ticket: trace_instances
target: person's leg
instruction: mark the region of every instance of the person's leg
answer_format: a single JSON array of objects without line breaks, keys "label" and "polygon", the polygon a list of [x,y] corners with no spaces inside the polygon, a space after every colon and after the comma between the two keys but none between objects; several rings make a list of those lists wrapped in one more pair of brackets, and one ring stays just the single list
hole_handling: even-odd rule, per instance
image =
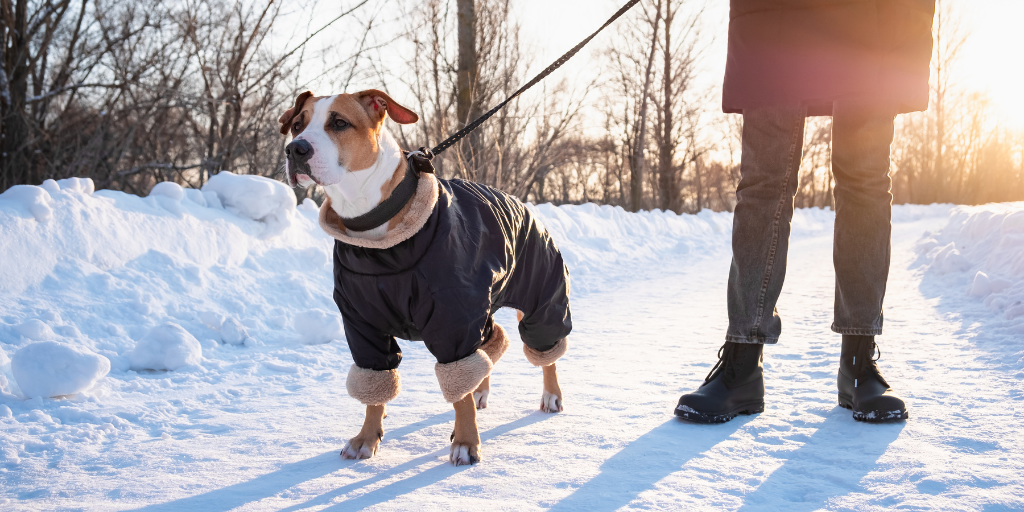
[{"label": "person's leg", "polygon": [[733,258],[728,287],[729,325],[718,363],[697,391],[681,397],[675,411],[676,416],[695,422],[714,423],[731,420],[735,415],[762,412],[764,405],[764,386],[761,357],[763,344],[777,342],[781,331],[781,323],[775,306],[780,294],[785,276],[788,246],[803,138],[806,109],[799,106],[752,109],[744,113],[741,165],[741,180],[737,188],[737,204],[734,215],[733,240]]},{"label": "person's leg", "polygon": [[736,343],[772,344],[777,342],[781,331],[781,322],[776,307],[785,276],[791,223],[802,149],[806,108],[795,106],[756,109],[745,112],[742,137],[741,178],[738,186],[732,238],[733,256],[728,285],[728,305],[729,323],[725,341]]},{"label": "person's leg", "polygon": [[834,106],[832,163],[836,182],[834,193],[836,212],[833,258],[836,272],[835,317],[832,330],[843,335],[841,362],[838,376],[839,400],[842,406],[853,409],[855,418],[868,421],[884,421],[906,419],[907,413],[904,402],[892,392],[873,360],[876,347],[873,337],[881,334],[883,321],[882,306],[890,264],[891,232],[891,211],[890,148],[894,135],[894,114],[892,109],[861,101],[836,101]]},{"label": "person's leg", "polygon": [[891,228],[891,209],[890,148],[894,135],[894,115],[891,110],[854,101],[837,101],[834,105],[832,166],[836,182],[834,192],[836,214],[833,257],[836,273],[834,332],[847,335],[872,336],[881,335],[883,322],[882,307],[890,264]]}]

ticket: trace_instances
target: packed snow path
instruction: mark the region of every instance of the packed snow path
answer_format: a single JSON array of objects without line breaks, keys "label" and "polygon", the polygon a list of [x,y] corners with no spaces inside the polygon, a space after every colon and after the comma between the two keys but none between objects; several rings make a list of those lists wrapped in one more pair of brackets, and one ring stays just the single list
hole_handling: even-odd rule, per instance
[{"label": "packed snow path", "polygon": [[[830,214],[806,215],[794,233],[786,288],[779,305],[785,323],[782,343],[766,349],[767,411],[712,427],[675,421],[671,411],[680,393],[695,390],[715,361],[725,326],[725,288],[729,259],[727,231],[708,238],[704,247],[588,274],[573,302],[574,327],[569,354],[557,363],[566,411],[552,416],[538,411],[542,375],[520,355],[518,339],[494,370],[489,407],[478,415],[485,459],[475,466],[455,468],[448,463],[448,439],[455,415],[439,394],[430,354],[418,343],[403,342],[403,393],[388,406],[384,441],[376,458],[363,461],[341,461],[337,452],[362,424],[363,408],[344,393],[344,377],[351,360],[342,342],[276,350],[272,347],[215,347],[201,371],[138,373],[122,370],[114,392],[86,399],[96,412],[64,413],[60,401],[36,399],[0,407],[0,432],[10,440],[0,470],[0,509],[271,510],[546,510],[569,511],[655,510],[872,510],[876,509],[1017,510],[1024,508],[1024,444],[1021,345],[991,329],[984,316],[959,313],[977,300],[926,274],[916,244],[926,231],[942,229],[948,219],[945,213],[897,223],[880,364],[887,379],[909,403],[911,418],[907,423],[872,425],[857,423],[836,403],[835,384],[840,337],[830,332],[833,291]],[[515,336],[513,314],[505,311],[497,319]],[[315,283],[311,292],[329,292],[329,283]]]}]

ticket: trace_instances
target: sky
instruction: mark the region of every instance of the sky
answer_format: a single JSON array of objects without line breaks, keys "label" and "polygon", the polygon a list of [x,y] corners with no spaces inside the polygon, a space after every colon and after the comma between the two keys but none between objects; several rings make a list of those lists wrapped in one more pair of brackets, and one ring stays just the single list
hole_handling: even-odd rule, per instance
[{"label": "sky", "polygon": [[[1024,16],[1024,0],[955,0],[962,15],[961,24],[970,34],[960,62],[962,85],[970,91],[986,91],[1005,123],[1014,128],[1024,130],[1024,30],[1020,29]],[[540,62],[537,68],[560,55],[592,32],[623,4],[625,0],[521,0],[518,7],[527,41],[536,42]],[[703,82],[709,86],[721,86],[727,49],[728,0],[708,0],[705,18],[707,33],[717,36],[708,49],[703,64]],[[596,48],[607,44],[614,35],[614,28],[610,27],[590,44]],[[582,58],[570,72],[577,72],[588,67]]]},{"label": "sky", "polygon": [[976,91],[987,91],[997,109],[1005,118],[1006,123],[1015,128],[1024,130],[1024,32],[1021,28],[1021,22],[1024,18],[1024,0],[961,0],[960,6],[964,11],[964,26],[971,32],[961,61],[964,71],[962,76],[966,87]]}]

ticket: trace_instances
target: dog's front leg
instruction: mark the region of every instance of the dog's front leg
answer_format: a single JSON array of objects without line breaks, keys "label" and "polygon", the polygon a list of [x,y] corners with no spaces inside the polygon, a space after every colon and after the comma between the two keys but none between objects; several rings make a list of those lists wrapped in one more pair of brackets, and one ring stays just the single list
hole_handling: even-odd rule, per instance
[{"label": "dog's front leg", "polygon": [[562,394],[558,382],[555,363],[549,365],[542,367],[543,375],[543,387],[542,400],[540,410],[548,413],[563,412],[562,399]]},{"label": "dog's front leg", "polygon": [[480,459],[480,448],[481,442],[476,421],[476,405],[473,394],[469,393],[462,399],[454,403],[455,415],[455,423],[450,454],[450,462],[455,466],[476,464]]},{"label": "dog's front leg", "polygon": [[378,449],[384,434],[383,421],[385,417],[385,405],[367,405],[364,423],[360,433],[349,441],[341,452],[341,458],[346,459],[365,459],[374,456]]}]

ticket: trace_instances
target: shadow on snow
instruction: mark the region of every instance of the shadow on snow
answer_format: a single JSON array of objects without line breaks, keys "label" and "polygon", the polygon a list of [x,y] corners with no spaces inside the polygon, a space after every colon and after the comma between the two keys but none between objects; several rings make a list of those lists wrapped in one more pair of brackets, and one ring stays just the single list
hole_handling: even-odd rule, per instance
[{"label": "shadow on snow", "polygon": [[[334,450],[297,462],[285,465],[276,471],[263,475],[252,480],[202,494],[165,503],[143,507],[136,510],[148,512],[190,510],[227,510],[274,496],[296,485],[325,476],[342,468],[338,450]],[[386,501],[438,482],[464,469],[453,467],[446,461],[404,479],[399,480],[351,499],[342,501],[323,510],[355,510]],[[404,473],[424,464],[446,457],[448,450],[444,449],[417,458],[372,475],[368,478],[337,488],[298,504],[282,509],[282,512],[302,509],[313,506],[330,504],[336,498],[397,475]],[[512,431],[550,418],[550,414],[542,413],[538,411],[506,424],[491,429],[480,434],[481,441],[486,441]],[[391,431],[390,439],[397,439],[423,428],[451,421],[454,417],[454,411],[448,411]]]},{"label": "shadow on snow", "polygon": [[549,510],[554,512],[573,511],[599,512],[616,510],[626,505],[643,492],[653,488],[657,482],[681,469],[683,465],[707,451],[739,430],[754,417],[739,417],[725,424],[713,425],[697,425],[672,418],[651,430],[630,443],[602,464],[599,474],[585,483],[571,494],[557,503]]},{"label": "shadow on snow", "polygon": [[[280,469],[248,481],[194,496],[165,503],[147,506],[136,510],[149,512],[191,510],[227,510],[272,496],[304,482],[325,476],[341,468],[339,450],[330,451],[304,460],[284,465]],[[432,416],[425,419],[396,429],[388,433],[388,439],[397,439],[421,429],[454,420],[454,410]]]},{"label": "shadow on snow", "polygon": [[849,411],[837,406],[826,415],[825,421],[816,425],[817,429],[802,446],[792,451],[778,453],[787,460],[752,492],[745,496],[741,512],[776,510],[791,512],[816,510],[826,506],[829,499],[855,492],[865,492],[860,482],[867,475],[878,467],[877,461],[898,437],[907,422],[868,424],[854,421]]}]

